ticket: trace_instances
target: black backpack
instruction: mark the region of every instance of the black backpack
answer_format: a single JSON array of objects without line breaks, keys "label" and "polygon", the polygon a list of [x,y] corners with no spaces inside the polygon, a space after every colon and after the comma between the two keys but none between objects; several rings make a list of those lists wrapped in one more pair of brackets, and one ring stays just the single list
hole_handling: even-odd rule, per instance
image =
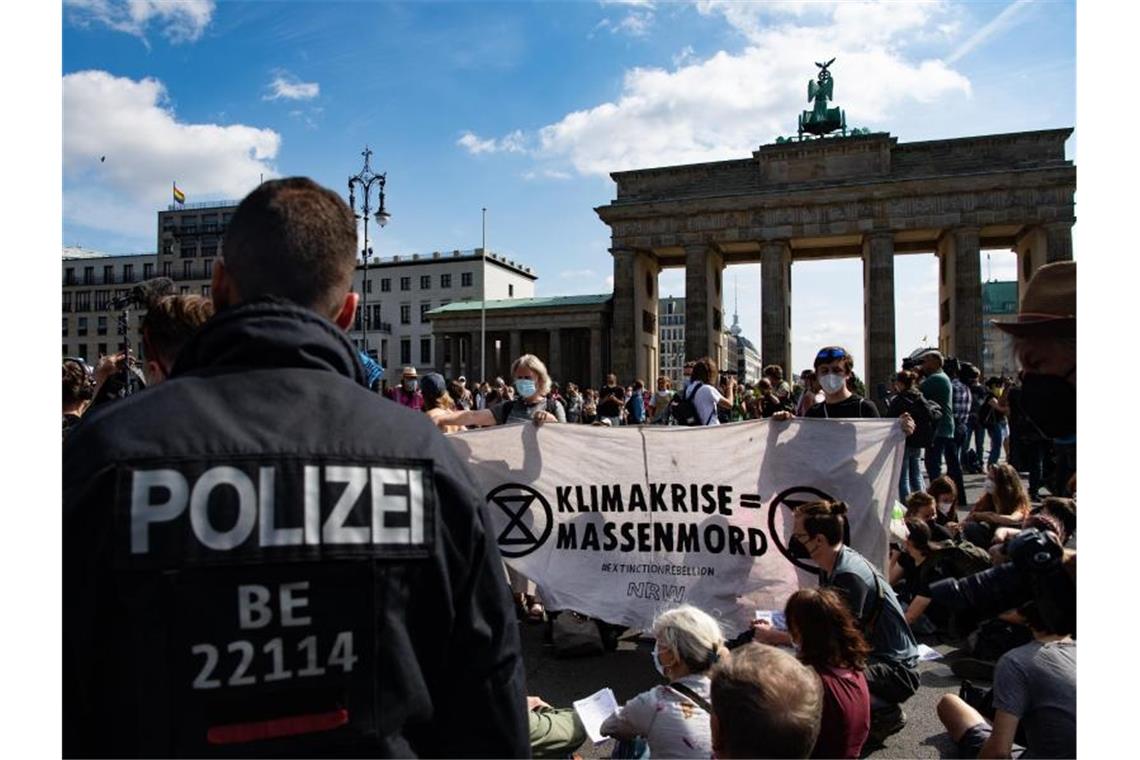
[{"label": "black backpack", "polygon": [[671,406],[673,419],[677,425],[688,426],[701,426],[707,423],[699,418],[693,399],[703,382],[697,381],[674,399]]},{"label": "black backpack", "polygon": [[992,567],[992,558],[988,551],[962,538],[958,538],[945,547],[934,551],[928,561],[941,578],[962,578]]},{"label": "black backpack", "polygon": [[927,398],[919,392],[915,395],[901,394],[897,398],[901,411],[909,413],[915,423],[915,430],[906,440],[907,446],[922,448],[930,446],[933,442],[938,424],[943,416],[942,408],[938,403]]}]

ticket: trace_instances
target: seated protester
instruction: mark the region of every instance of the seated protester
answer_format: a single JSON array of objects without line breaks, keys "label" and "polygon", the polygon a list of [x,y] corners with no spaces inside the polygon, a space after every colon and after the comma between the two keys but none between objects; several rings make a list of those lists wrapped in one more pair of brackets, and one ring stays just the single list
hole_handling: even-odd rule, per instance
[{"label": "seated protester", "polygon": [[696,361],[693,366],[690,382],[682,392],[682,398],[691,400],[696,411],[697,424],[705,426],[721,424],[717,414],[718,410],[731,410],[734,404],[734,396],[736,389],[735,377],[727,376],[725,387],[726,395],[722,395],[716,386],[718,371],[712,359],[706,356]]},{"label": "seated protester", "polygon": [[1017,472],[1011,465],[1004,463],[990,468],[986,475],[985,492],[960,524],[962,536],[977,546],[988,548],[1000,539],[995,535],[998,527],[1019,528],[1030,510],[1031,504],[1026,490]]},{"label": "seated protester", "polygon": [[[930,585],[946,578],[961,578],[987,569],[991,564],[984,551],[966,542],[956,543],[951,539],[935,540],[932,536],[932,527],[941,527],[920,519],[906,519],[908,537],[904,545],[905,554],[899,559],[899,566],[903,568],[909,602],[906,609],[906,622],[915,629],[927,633],[950,630],[951,610],[931,600]],[[925,624],[918,622],[925,617]]]},{"label": "seated protester", "polygon": [[870,697],[863,671],[870,648],[859,632],[855,621],[840,595],[832,589],[801,589],[789,598],[784,610],[789,634],[795,644],[799,660],[815,669],[823,684],[823,700],[821,728],[811,758],[858,758],[870,727]]},{"label": "seated protester", "polygon": [[820,679],[813,669],[803,664],[786,651],[762,644],[750,643],[737,649],[714,668],[711,677],[711,698],[713,709],[711,723],[713,750],[717,758],[809,758],[820,732],[824,695]]},{"label": "seated protester", "polygon": [[[853,549],[843,544],[847,507],[843,502],[819,501],[796,506],[792,537],[803,547],[820,569],[820,587],[839,589],[872,649],[865,674],[872,699],[872,726],[869,738],[870,746],[877,746],[885,737],[902,729],[907,720],[899,704],[911,697],[919,688],[917,643],[894,591],[869,561]],[[791,644],[790,637],[762,620],[752,623],[755,640],[769,644]]]},{"label": "seated protester", "polygon": [[[463,429],[460,425],[447,424],[446,419],[452,411],[456,410],[456,405],[452,397],[449,393],[443,376],[437,373],[429,373],[422,378],[419,383],[419,388],[423,396],[424,412],[443,434],[459,431]],[[452,383],[453,388],[457,385]]]},{"label": "seated protester", "polygon": [[651,629],[656,641],[652,655],[655,668],[669,683],[643,692],[629,701],[603,722],[600,732],[625,741],[641,737],[647,740],[650,756],[674,758],[691,757],[709,758],[711,753],[709,669],[726,653],[723,632],[714,617],[690,605],[683,605],[657,615]]},{"label": "seated protester", "polygon": [[529,738],[532,758],[567,758],[585,742],[587,733],[574,708],[554,708],[537,696],[527,696]]},{"label": "seated protester", "polygon": [[935,497],[926,492],[918,491],[907,497],[904,520],[919,520],[925,523],[929,527],[932,539],[936,541],[952,540],[953,536],[952,532],[948,530],[937,522],[936,518],[937,514]]},{"label": "seated protester", "polygon": [[618,384],[616,374],[611,373],[606,376],[606,384],[599,390],[596,402],[597,413],[598,417],[609,418],[612,426],[620,425],[624,406],[626,398],[625,388]]},{"label": "seated protester", "polygon": [[[1019,608],[1019,614],[1032,632],[1033,641],[1012,649],[999,658],[994,674],[993,703],[995,714],[991,724],[980,713],[956,695],[946,693],[937,704],[938,715],[950,736],[958,744],[960,757],[1038,757],[1077,758],[1076,727],[1076,643],[1066,631],[1052,630],[1034,601]],[[1025,748],[1014,745],[1014,737],[1019,728],[1024,728]]]},{"label": "seated protester", "polygon": [[956,484],[950,477],[943,475],[936,479],[928,486],[927,491],[936,501],[936,510],[934,518],[935,522],[950,531],[956,532],[958,527],[957,504],[959,495]]},{"label": "seated protester", "polygon": [[481,410],[455,411],[448,415],[440,415],[436,422],[451,425],[486,427],[508,423],[529,422],[540,424],[547,422],[566,422],[565,410],[560,402],[547,397],[551,380],[545,364],[534,355],[526,354],[516,359],[512,365],[511,370],[518,395],[517,399],[502,401]]},{"label": "seated protester", "polygon": [[[1063,546],[1068,542],[1076,527],[1075,502],[1071,499],[1056,497],[1046,497],[1042,504],[1032,510],[1021,526],[1021,530],[1036,528],[1043,531],[1051,531],[1058,537],[1059,543]],[[1000,543],[995,543],[990,549],[995,565],[1008,561],[1006,546],[1020,531],[1009,528],[998,529]]]}]

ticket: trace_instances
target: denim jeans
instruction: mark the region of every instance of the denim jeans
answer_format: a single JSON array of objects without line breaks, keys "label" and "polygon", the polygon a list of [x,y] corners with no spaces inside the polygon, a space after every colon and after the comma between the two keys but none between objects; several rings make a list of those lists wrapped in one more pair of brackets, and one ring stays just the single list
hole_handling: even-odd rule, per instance
[{"label": "denim jeans", "polygon": [[999,422],[995,422],[988,425],[986,429],[990,440],[991,449],[987,461],[987,465],[992,466],[996,465],[1002,453],[1002,444],[1004,439],[1005,429],[1004,424]]},{"label": "denim jeans", "polygon": [[945,458],[948,474],[955,484],[958,490],[958,503],[961,507],[966,505],[965,495],[966,491],[956,445],[953,437],[936,437],[931,445],[926,451],[926,466],[928,478],[932,481],[941,476],[941,467],[943,458]]},{"label": "denim jeans", "polygon": [[904,502],[910,493],[923,490],[923,486],[921,461],[923,450],[919,447],[906,446],[904,456],[903,464],[900,475],[899,488],[899,500]]}]

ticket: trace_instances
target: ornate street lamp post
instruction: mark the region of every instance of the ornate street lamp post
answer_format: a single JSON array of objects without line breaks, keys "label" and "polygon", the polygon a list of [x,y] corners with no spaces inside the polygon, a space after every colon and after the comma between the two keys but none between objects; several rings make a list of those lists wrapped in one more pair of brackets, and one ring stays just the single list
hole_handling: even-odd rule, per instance
[{"label": "ornate street lamp post", "polygon": [[[369,259],[373,250],[369,247],[368,228],[370,216],[374,216],[379,226],[383,228],[391,217],[385,208],[385,195],[386,173],[377,174],[370,168],[370,157],[372,152],[367,146],[362,153],[364,160],[364,166],[361,172],[348,180],[349,194],[349,204],[356,219],[363,219],[364,227],[364,245],[362,254],[364,262],[363,293],[363,303],[361,311],[361,322],[362,340],[364,352],[368,354],[368,335],[367,330],[369,321],[368,304],[369,281],[368,277]],[[374,214],[370,204],[372,186],[378,184],[378,206]],[[363,190],[362,214],[357,214],[355,190],[358,186]]]}]

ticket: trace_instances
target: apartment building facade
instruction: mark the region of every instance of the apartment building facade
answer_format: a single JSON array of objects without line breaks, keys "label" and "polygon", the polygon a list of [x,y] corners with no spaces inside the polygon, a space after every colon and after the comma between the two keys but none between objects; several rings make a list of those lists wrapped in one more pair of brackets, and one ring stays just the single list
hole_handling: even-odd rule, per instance
[{"label": "apartment building facade", "polygon": [[[121,351],[124,338],[120,330],[121,309],[111,309],[112,302],[117,298],[127,295],[136,284],[155,275],[157,260],[156,254],[110,255],[76,247],[64,248],[62,260],[62,356],[83,357],[89,363],[95,364],[100,356]],[[126,338],[133,352],[140,357],[143,353],[139,328],[144,311],[132,310],[127,313],[129,321]]]}]

